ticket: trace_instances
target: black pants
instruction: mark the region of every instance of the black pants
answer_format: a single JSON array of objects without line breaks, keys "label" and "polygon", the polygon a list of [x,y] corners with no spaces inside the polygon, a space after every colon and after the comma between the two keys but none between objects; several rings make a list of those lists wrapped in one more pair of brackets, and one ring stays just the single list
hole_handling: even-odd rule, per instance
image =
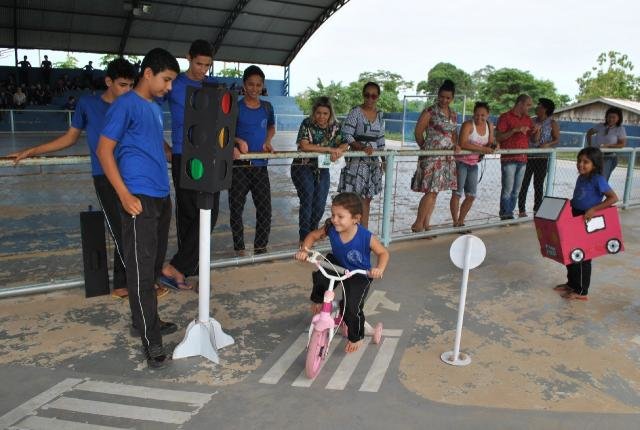
[{"label": "black pants", "polygon": [[[580,262],[567,265],[567,285],[576,293],[582,295],[587,295],[590,284],[591,272],[591,260],[585,260]],[[584,215],[585,211],[583,211],[572,208],[572,214],[574,217]]]},{"label": "black pants", "polygon": [[548,157],[543,157],[537,156],[535,157],[529,156],[527,162],[526,168],[518,198],[518,204],[519,212],[526,212],[526,202],[528,190],[533,175],[534,189],[534,202],[533,211],[536,213],[541,203],[544,195],[544,181],[547,174],[548,164]]},{"label": "black pants", "polygon": [[93,177],[94,186],[99,203],[103,211],[107,228],[114,242],[113,271],[113,289],[123,288],[127,288],[126,275],[122,242],[122,228],[120,210],[121,212],[119,199],[114,189],[108,180],[105,175],[98,175]]},{"label": "black pants", "polygon": [[171,214],[171,201],[169,196],[162,198],[155,198],[143,195],[136,195],[142,203],[143,212],[135,218],[121,210],[121,215],[125,263],[127,270],[127,282],[129,294],[129,302],[134,326],[140,328],[142,342],[144,347],[156,351],[162,347],[162,338],[160,332],[160,322],[157,310],[157,299],[154,286],[157,278],[160,274],[166,253]]},{"label": "black pants", "polygon": [[261,166],[239,165],[235,162],[232,173],[232,184],[228,193],[230,213],[230,218],[234,247],[236,251],[245,249],[244,235],[243,212],[247,195],[250,191],[256,211],[256,228],[254,242],[254,249],[265,249],[268,243],[271,225],[271,201],[270,184],[267,166]]},{"label": "black pants", "polygon": [[[197,204],[198,191],[182,189],[180,183],[181,155],[177,154],[173,154],[172,159],[172,175],[175,192],[175,213],[178,250],[169,263],[186,276],[191,276],[197,274],[199,263],[199,229],[200,213]],[[213,198],[213,207],[211,210],[211,230],[212,232],[217,222],[219,210],[219,197],[220,193],[214,193]]]},{"label": "black pants", "polygon": [[[345,296],[340,304],[344,318],[344,322],[348,328],[348,338],[350,342],[357,342],[364,338],[365,332],[365,316],[363,310],[364,304],[370,288],[371,283],[371,279],[359,274],[344,281],[345,290],[344,292]],[[324,292],[328,289],[330,281],[318,270],[312,273],[313,287],[310,298],[313,303],[323,303],[324,299]],[[332,263],[339,264],[331,254],[326,256]],[[334,285],[334,290],[342,289],[337,281]],[[328,274],[336,274],[329,270],[328,270]],[[345,307],[345,297],[346,299],[346,310]]]}]

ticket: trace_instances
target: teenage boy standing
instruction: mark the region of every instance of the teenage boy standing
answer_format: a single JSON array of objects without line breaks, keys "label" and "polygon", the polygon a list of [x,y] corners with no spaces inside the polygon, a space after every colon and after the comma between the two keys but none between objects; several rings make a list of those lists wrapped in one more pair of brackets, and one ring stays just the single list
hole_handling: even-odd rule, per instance
[{"label": "teenage boy standing", "polygon": [[161,330],[163,324],[158,316],[156,296],[154,292],[155,279],[160,275],[166,252],[171,214],[171,200],[164,148],[162,112],[154,98],[162,97],[171,90],[172,82],[179,72],[179,64],[173,55],[161,48],[155,48],[148,52],[141,65],[141,73],[135,89],[116,100],[108,112],[96,152],[106,175],[113,186],[120,200],[124,251],[130,307],[134,326],[139,328],[144,352],[150,369],[164,367],[167,357],[163,349]]},{"label": "teenage boy standing", "polygon": [[11,154],[8,157],[15,157],[14,163],[18,164],[22,159],[59,151],[72,146],[79,140],[82,130],[86,130],[86,138],[90,153],[93,180],[98,200],[102,208],[107,226],[115,244],[114,255],[113,289],[112,296],[120,298],[126,298],[128,294],[124,262],[122,252],[122,240],[120,214],[117,195],[104,173],[96,154],[96,150],[106,114],[112,103],[120,96],[128,92],[133,86],[135,76],[133,67],[126,59],[120,58],[112,61],[107,65],[105,80],[106,90],[100,95],[89,95],[81,97],[76,107],[72,120],[71,125],[65,134],[49,142]]},{"label": "teenage boy standing", "polygon": [[[183,144],[185,97],[188,87],[202,88],[203,83],[217,83],[214,79],[206,75],[213,63],[213,48],[207,40],[195,40],[191,45],[187,57],[189,64],[187,71],[178,75],[165,99],[168,99],[171,112],[172,124],[172,175],[175,192],[175,206],[177,240],[178,250],[169,263],[163,267],[160,282],[174,289],[191,289],[184,279],[198,273],[199,251],[199,210],[197,206],[197,198],[198,192],[181,188],[180,179],[180,169]],[[217,221],[219,205],[219,193],[215,193],[211,213],[211,231],[215,226]]]}]

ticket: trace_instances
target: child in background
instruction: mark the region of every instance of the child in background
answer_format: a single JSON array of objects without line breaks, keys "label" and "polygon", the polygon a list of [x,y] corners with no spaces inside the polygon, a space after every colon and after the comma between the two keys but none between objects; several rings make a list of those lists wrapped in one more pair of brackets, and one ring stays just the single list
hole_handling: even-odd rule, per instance
[{"label": "child in background", "polygon": [[158,316],[157,301],[154,291],[154,284],[160,275],[166,252],[171,214],[171,199],[164,146],[162,112],[154,98],[164,96],[171,88],[171,83],[180,71],[178,63],[174,56],[164,49],[154,48],[146,55],[141,66],[141,74],[134,90],[117,99],[107,113],[97,150],[97,154],[106,175],[120,199],[123,243],[130,307],[134,326],[139,329],[148,366],[152,368],[165,367],[167,357],[162,346],[162,327],[163,323]]},{"label": "child in background", "polygon": [[[364,334],[365,317],[363,311],[364,303],[371,284],[372,278],[381,279],[389,259],[389,253],[377,238],[368,230],[359,224],[363,213],[363,204],[361,198],[355,193],[346,192],[339,194],[333,198],[331,210],[331,219],[326,221],[324,227],[310,232],[304,240],[300,250],[295,255],[296,260],[305,261],[308,256],[306,249],[310,249],[316,241],[329,237],[333,253],[327,256],[330,261],[351,271],[361,269],[369,271],[369,277],[357,274],[344,281],[346,305],[343,300],[343,308],[344,322],[348,329],[348,341],[345,349],[346,353],[355,352],[360,348]],[[313,290],[311,296],[313,314],[321,311],[324,293],[328,288],[328,280],[323,276],[315,272],[313,278]],[[373,251],[377,258],[376,266],[372,267],[369,254]]]},{"label": "child in background", "polygon": [[[585,222],[589,222],[597,211],[609,207],[617,202],[618,198],[602,174],[603,160],[603,154],[598,148],[586,147],[579,152],[577,158],[577,167],[579,174],[571,203],[573,216],[584,215]],[[584,260],[578,263],[567,265],[567,283],[556,286],[555,290],[563,293],[563,297],[572,300],[579,300],[586,301],[591,277],[591,260]]]},{"label": "child in background", "polygon": [[[246,201],[247,194],[251,192],[256,212],[256,225],[254,241],[254,254],[262,254],[266,253],[270,233],[272,213],[270,183],[267,167],[268,159],[262,159],[240,160],[236,159],[233,164],[231,187],[228,192],[231,225],[234,249],[239,257],[245,255],[243,212]],[[268,101],[261,100],[260,96],[264,87],[265,75],[259,67],[253,65],[246,68],[243,74],[243,87],[246,95],[238,102],[238,113],[236,129],[234,152],[234,159],[241,153],[252,152],[274,152],[271,141],[275,134],[275,123],[273,107]]]}]

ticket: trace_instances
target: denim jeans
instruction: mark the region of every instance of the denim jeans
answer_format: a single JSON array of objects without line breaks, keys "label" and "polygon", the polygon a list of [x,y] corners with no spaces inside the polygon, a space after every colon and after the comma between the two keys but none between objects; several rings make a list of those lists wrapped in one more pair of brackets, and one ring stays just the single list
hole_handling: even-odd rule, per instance
[{"label": "denim jeans", "polygon": [[516,205],[517,199],[521,186],[526,168],[526,163],[514,162],[501,163],[501,183],[502,185],[500,201],[500,217],[512,217]]},{"label": "denim jeans", "polygon": [[457,190],[452,191],[456,194],[461,197],[464,191],[465,196],[469,196],[473,197],[477,194],[478,176],[478,164],[470,165],[462,162],[456,161],[457,177]]},{"label": "denim jeans", "polygon": [[291,171],[291,177],[297,192],[300,201],[299,218],[299,240],[303,241],[309,232],[318,228],[318,225],[325,210],[330,184],[330,178],[329,169],[318,169],[313,166],[292,164]]},{"label": "denim jeans", "polygon": [[606,154],[604,157],[603,162],[602,175],[606,178],[607,182],[609,181],[611,174],[617,165],[618,163],[617,155],[613,154]]}]

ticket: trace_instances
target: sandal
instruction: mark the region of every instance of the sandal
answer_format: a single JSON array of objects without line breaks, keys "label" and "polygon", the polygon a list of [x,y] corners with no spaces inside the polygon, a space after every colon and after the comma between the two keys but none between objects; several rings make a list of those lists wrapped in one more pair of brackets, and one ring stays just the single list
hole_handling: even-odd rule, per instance
[{"label": "sandal", "polygon": [[568,300],[588,301],[589,300],[587,295],[582,295],[572,291],[565,295],[563,297]]},{"label": "sandal", "polygon": [[568,292],[572,291],[568,284],[564,283],[566,284],[560,284],[554,287],[553,288],[554,291],[561,292]]},{"label": "sandal", "polygon": [[169,289],[161,285],[155,284],[155,287],[156,297],[159,298],[166,296],[168,293],[169,295]]},{"label": "sandal", "polygon": [[111,296],[112,297],[116,299],[124,299],[128,298],[128,290],[125,288],[117,288],[112,291]]}]

